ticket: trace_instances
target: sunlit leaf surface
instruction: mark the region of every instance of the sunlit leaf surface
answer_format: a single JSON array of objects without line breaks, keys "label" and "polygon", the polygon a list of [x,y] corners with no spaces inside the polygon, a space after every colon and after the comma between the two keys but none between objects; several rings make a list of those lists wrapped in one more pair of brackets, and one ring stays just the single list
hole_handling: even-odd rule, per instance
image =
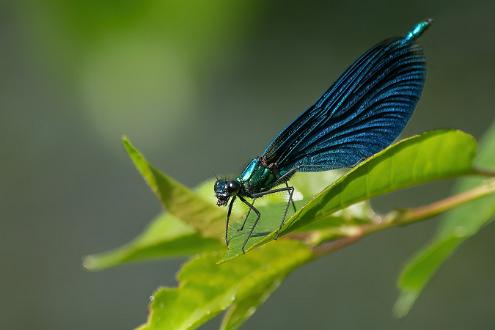
[{"label": "sunlit leaf surface", "polygon": [[94,270],[99,270],[132,262],[156,259],[160,258],[186,256],[213,250],[224,250],[224,243],[217,239],[207,238],[200,235],[190,226],[170,214],[162,214],[153,220],[147,229],[133,241],[121,247],[111,251],[86,257],[84,261],[84,265],[87,269]]},{"label": "sunlit leaf surface", "polygon": [[225,212],[211,204],[186,187],[176,181],[170,177],[165,175],[150,165],[139,151],[131,144],[126,137],[123,142],[126,150],[134,163],[137,169],[141,174],[167,211],[174,215],[195,229],[203,236],[213,238],[220,238],[224,236],[224,226]]},{"label": "sunlit leaf surface", "polygon": [[261,302],[286,275],[294,268],[311,259],[311,250],[299,242],[291,241],[281,241],[269,244],[248,255],[244,258],[240,258],[231,262],[218,265],[217,262],[221,254],[217,253],[210,253],[197,256],[183,266],[178,275],[179,284],[177,288],[162,288],[155,292],[150,308],[150,315],[147,323],[138,329],[143,330],[154,330],[195,329],[200,325],[230,307],[231,308],[224,323],[225,329],[235,329],[249,314],[249,309]]}]

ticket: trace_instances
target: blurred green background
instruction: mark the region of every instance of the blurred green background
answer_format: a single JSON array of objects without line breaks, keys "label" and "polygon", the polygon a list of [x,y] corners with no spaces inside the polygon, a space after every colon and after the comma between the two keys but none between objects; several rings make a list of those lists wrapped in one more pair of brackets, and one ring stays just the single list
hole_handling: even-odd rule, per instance
[{"label": "blurred green background", "polygon": [[[495,1],[278,1],[82,0],[8,1],[0,2],[0,129],[2,152],[0,166],[1,186],[0,271],[0,329],[129,329],[145,321],[148,296],[160,285],[175,285],[174,275],[182,260],[130,265],[98,273],[85,272],[81,265],[81,256],[118,246],[134,237],[161,208],[120,148],[119,136],[125,132],[156,166],[190,186],[217,174],[236,174],[248,160],[260,153],[271,137],[317,98],[357,56],[373,44],[389,36],[404,34],[417,20],[434,16],[435,24],[421,40],[428,60],[428,77],[423,97],[404,135],[409,135],[433,128],[461,128],[479,138],[494,118]],[[244,327],[250,329],[495,329],[495,265],[493,259],[495,228],[491,225],[470,241],[439,271],[407,319],[395,320],[390,310],[396,297],[395,280],[404,262],[433,234],[435,220],[412,227],[380,233],[335,255],[326,257],[295,272]],[[418,205],[447,194],[452,183],[443,183],[395,194],[373,202],[380,209]],[[204,327],[215,330],[219,320]]]}]

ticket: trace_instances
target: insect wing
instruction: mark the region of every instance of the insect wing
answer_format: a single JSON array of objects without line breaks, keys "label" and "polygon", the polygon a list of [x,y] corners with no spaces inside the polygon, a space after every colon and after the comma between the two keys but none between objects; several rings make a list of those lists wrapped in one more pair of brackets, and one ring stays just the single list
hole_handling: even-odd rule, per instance
[{"label": "insect wing", "polygon": [[421,95],[426,74],[425,61],[421,47],[413,39],[399,38],[390,38],[371,48],[349,67],[316,103],[302,114],[284,130],[280,132],[265,150],[262,156],[268,164],[276,162],[282,174],[294,169],[301,171],[321,171],[352,166],[386,147],[396,139],[407,123]]}]

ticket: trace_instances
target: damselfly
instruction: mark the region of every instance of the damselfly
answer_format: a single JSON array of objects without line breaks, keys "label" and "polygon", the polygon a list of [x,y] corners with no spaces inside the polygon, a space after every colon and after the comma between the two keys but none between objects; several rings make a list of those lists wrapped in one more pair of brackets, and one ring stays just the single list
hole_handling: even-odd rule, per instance
[{"label": "damselfly", "polygon": [[288,201],[277,232],[277,236],[284,223],[290,204],[295,208],[293,200],[294,188],[287,182],[296,171],[307,172],[323,171],[353,166],[388,146],[397,138],[407,123],[420,97],[423,87],[426,73],[425,60],[422,49],[416,42],[417,38],[431,25],[432,19],[427,19],[414,26],[405,36],[386,39],[370,49],[355,61],[323,95],[317,102],[303,113],[288,126],[277,134],[261,155],[253,159],[238,177],[230,180],[218,179],[214,186],[218,206],[228,206],[225,240],[228,245],[228,228],[233,204],[237,198],[250,208],[240,229],[243,229],[251,211],[257,216],[242,246],[243,252],[262,215],[253,204],[256,199],[269,194],[280,192],[288,192]]}]

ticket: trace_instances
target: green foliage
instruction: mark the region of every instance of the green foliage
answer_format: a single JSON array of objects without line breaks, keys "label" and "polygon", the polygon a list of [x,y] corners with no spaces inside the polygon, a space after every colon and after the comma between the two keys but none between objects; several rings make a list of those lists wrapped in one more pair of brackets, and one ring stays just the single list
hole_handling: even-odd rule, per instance
[{"label": "green foliage", "polygon": [[[454,209],[447,213],[444,221],[440,224],[438,232],[430,244],[418,253],[405,267],[400,276],[398,286],[401,291],[400,296],[395,306],[395,313],[399,316],[406,315],[428,282],[438,269],[463,241],[475,234],[495,216],[495,196],[491,195]],[[476,159],[476,164],[483,168],[495,168],[495,126],[493,126],[482,140],[480,151]],[[479,177],[470,177],[459,180],[455,191],[460,192],[465,191],[480,185],[484,179]]]},{"label": "green foliage", "polygon": [[293,241],[286,241],[269,244],[248,255],[244,258],[220,265],[216,264],[221,254],[213,253],[199,255],[184,265],[178,275],[179,288],[161,288],[154,294],[148,323],[138,329],[144,330],[175,329],[194,329],[217,314],[231,306],[223,325],[224,329],[236,329],[245,318],[249,316],[250,310],[264,300],[265,296],[277,286],[290,270],[307,261],[311,258],[311,250],[301,243]]},{"label": "green foliage", "polygon": [[214,238],[223,237],[223,222],[225,218],[224,212],[218,208],[204,200],[181,184],[157,170],[149,164],[138,150],[134,148],[127,138],[124,138],[123,142],[126,149],[134,164],[152,190],[165,208],[170,213],[181,219],[195,229],[204,236]]},{"label": "green foliage", "polygon": [[188,256],[207,251],[223,251],[224,247],[220,240],[202,237],[194,228],[168,213],[157,216],[145,231],[133,241],[126,245],[113,251],[87,257],[84,261],[84,265],[87,269],[94,270],[99,270],[131,262],[155,259],[159,258],[168,257]]},{"label": "green foliage", "polygon": [[[299,210],[286,221],[278,241],[273,241],[274,230],[279,226],[286,199],[283,193],[256,200],[262,216],[253,238],[249,242],[248,253],[242,256],[241,247],[254,218],[250,218],[244,231],[239,229],[247,209],[238,202],[234,209],[228,234],[231,240],[227,251],[224,244],[225,208],[216,207],[212,188],[213,180],[208,180],[193,191],[155,169],[128,140],[124,138],[124,145],[136,167],[166,210],[134,241],[114,251],[87,257],[84,263],[87,268],[96,270],[132,262],[168,257],[193,256],[178,273],[178,288],[160,288],[153,296],[148,322],[139,329],[194,329],[226,310],[221,329],[238,329],[270,295],[291,271],[305,263],[353,243],[371,233],[400,225],[409,224],[429,218],[460,205],[465,206],[451,212],[438,237],[431,247],[409,265],[401,279],[402,296],[399,305],[409,307],[434,271],[462,240],[476,232],[495,212],[495,182],[474,178],[464,182],[460,191],[470,189],[468,193],[415,209],[396,211],[383,215],[375,214],[368,202],[370,198],[401,189],[442,179],[477,173],[472,164],[476,151],[476,143],[471,136],[455,129],[429,132],[398,142],[367,160],[336,180],[336,172],[296,174],[290,181],[296,187],[295,198]],[[495,136],[489,136],[478,158],[478,165],[491,166],[495,164],[493,157],[495,145]],[[473,213],[473,207],[483,211]]]}]

